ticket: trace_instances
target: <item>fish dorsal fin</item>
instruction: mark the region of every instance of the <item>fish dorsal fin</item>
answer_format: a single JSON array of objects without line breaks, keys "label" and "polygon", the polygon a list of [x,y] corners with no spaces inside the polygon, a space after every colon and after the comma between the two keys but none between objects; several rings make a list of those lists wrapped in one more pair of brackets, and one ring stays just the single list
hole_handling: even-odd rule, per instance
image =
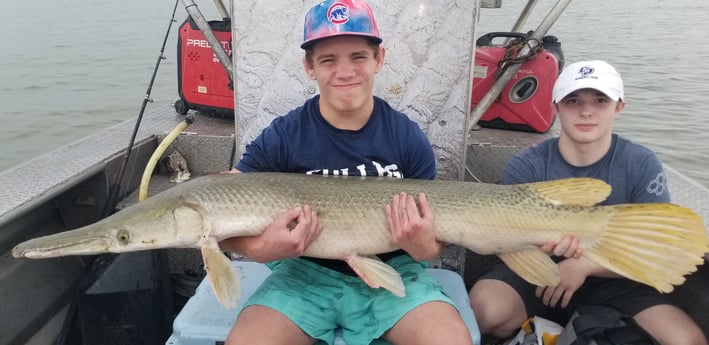
[{"label": "fish dorsal fin", "polygon": [[216,297],[225,308],[230,309],[235,307],[240,297],[240,289],[239,282],[234,269],[231,264],[229,259],[221,252],[215,239],[213,239],[211,244],[201,247],[204,265],[208,277]]},{"label": "fish dorsal fin", "polygon": [[345,257],[345,260],[357,275],[371,288],[383,288],[389,291],[396,296],[401,297],[405,297],[405,286],[399,273],[392,267],[382,261],[377,256],[365,257],[354,254]]},{"label": "fish dorsal fin", "polygon": [[521,185],[535,193],[548,202],[555,205],[562,205],[560,204],[583,206],[592,206],[606,199],[611,191],[611,186],[605,182],[599,179],[581,177],[583,178],[571,178],[540,182],[529,183]]},{"label": "fish dorsal fin", "polygon": [[528,282],[538,286],[554,286],[558,285],[560,279],[560,275],[557,264],[544,252],[540,249],[535,247],[514,252],[499,255],[503,262],[513,271]]}]

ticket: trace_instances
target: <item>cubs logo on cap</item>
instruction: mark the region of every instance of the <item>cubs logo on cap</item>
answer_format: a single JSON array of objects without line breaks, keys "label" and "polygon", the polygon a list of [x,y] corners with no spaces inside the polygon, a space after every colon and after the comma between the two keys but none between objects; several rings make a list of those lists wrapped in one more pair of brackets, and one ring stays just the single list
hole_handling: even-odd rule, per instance
[{"label": "cubs logo on cap", "polygon": [[349,10],[347,6],[339,2],[336,2],[328,8],[327,14],[327,18],[330,23],[337,25],[345,24],[349,19]]},{"label": "cubs logo on cap", "polygon": [[310,48],[316,41],[326,38],[344,35],[348,35],[361,36],[367,38],[376,43],[381,43],[382,39],[379,36],[378,27],[371,9],[367,3],[359,0],[325,0],[311,8],[306,15],[304,26],[304,40],[300,47],[306,49]]}]

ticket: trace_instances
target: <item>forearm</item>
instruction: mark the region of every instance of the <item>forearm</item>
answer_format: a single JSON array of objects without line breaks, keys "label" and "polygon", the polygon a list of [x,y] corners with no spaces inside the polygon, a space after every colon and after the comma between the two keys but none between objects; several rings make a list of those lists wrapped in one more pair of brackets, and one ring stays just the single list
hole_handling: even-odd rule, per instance
[{"label": "forearm", "polygon": [[572,269],[577,270],[584,273],[588,277],[590,276],[608,278],[617,278],[622,277],[600,265],[585,257],[581,256],[580,258],[570,258],[564,260],[564,264],[569,265]]},{"label": "forearm", "polygon": [[419,261],[423,261],[432,259],[442,254],[446,246],[445,243],[439,242],[437,241],[432,245],[417,251],[413,253],[412,252],[408,252],[415,260]]},{"label": "forearm", "polygon": [[233,237],[222,240],[219,245],[222,250],[240,255],[245,256],[255,261],[260,262],[264,261],[259,260],[258,249],[258,237]]}]

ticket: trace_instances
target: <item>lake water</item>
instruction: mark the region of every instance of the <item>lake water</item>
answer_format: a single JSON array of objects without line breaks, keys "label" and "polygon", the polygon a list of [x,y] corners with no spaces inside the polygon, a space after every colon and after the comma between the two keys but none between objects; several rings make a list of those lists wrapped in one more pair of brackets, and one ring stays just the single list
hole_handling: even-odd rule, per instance
[{"label": "lake water", "polygon": [[[128,119],[135,119],[140,109],[170,21],[174,2],[128,0],[117,2],[93,2],[66,0],[50,2],[7,2],[0,13],[0,31],[4,33],[0,53],[0,104],[3,123],[0,133],[0,171],[4,170],[97,131]],[[707,108],[709,89],[709,2],[702,0],[663,1],[659,0],[575,0],[549,32],[561,40],[567,63],[584,59],[604,59],[615,65],[624,77],[628,106],[615,125],[618,132],[657,151],[662,161],[709,187],[709,173],[706,168],[709,156],[709,115]],[[171,103],[177,98],[176,65],[177,28],[187,16],[180,1],[165,51],[166,60],[162,61],[152,92],[153,103],[148,108]],[[478,34],[494,31],[509,31],[526,1],[504,0],[502,9],[483,9]],[[535,28],[553,3],[543,0],[533,13],[523,31]],[[198,4],[207,19],[220,19],[211,1]]]}]

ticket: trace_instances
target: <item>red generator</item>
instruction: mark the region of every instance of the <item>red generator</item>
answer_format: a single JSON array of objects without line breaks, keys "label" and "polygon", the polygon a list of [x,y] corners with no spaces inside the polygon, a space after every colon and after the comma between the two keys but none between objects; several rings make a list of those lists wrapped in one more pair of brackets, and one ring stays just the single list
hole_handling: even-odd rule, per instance
[{"label": "red generator", "polygon": [[[478,123],[481,127],[516,130],[543,133],[550,129],[555,119],[552,106],[552,90],[555,82],[563,65],[563,57],[559,43],[555,36],[546,36],[543,41],[545,49],[530,60],[522,63],[518,71],[502,90],[500,94],[483,115]],[[499,66],[505,55],[505,47],[492,45],[492,40],[498,38],[507,38],[528,39],[528,35],[523,33],[501,32],[494,32],[481,36],[476,42],[473,88],[472,93],[471,109],[475,107],[495,82]]]},{"label": "red generator", "polygon": [[[175,110],[181,114],[185,114],[191,109],[212,115],[217,115],[223,117],[234,117],[234,97],[233,86],[227,71],[219,61],[208,42],[193,20],[188,17],[180,27],[177,46],[178,58],[177,68],[178,76],[178,91],[180,98],[175,103]],[[209,25],[227,54],[231,55],[231,24],[229,20],[222,21],[209,21]]]}]

